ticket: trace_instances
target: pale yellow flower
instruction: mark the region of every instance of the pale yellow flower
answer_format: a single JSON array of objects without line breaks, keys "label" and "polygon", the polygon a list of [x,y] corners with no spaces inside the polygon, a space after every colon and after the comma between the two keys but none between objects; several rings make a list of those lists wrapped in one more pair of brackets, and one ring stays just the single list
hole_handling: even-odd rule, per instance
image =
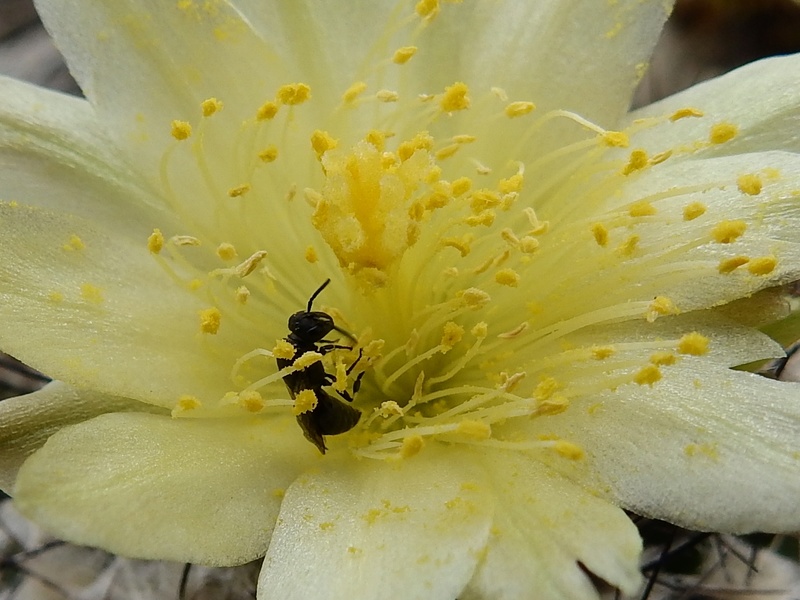
[{"label": "pale yellow flower", "polygon": [[[637,589],[640,540],[624,509],[695,528],[724,531],[795,530],[800,526],[800,392],[794,387],[730,368],[781,354],[780,346],[754,328],[787,316],[779,286],[800,278],[799,58],[789,57],[756,64],[629,115],[626,106],[671,4],[663,0],[282,1],[41,2],[39,8],[88,100],[69,98],[10,80],[0,80],[0,347],[59,380],[38,393],[0,403],[0,482],[26,514],[65,539],[131,556],[227,565],[266,556],[259,584],[261,598],[584,598],[596,594],[587,571],[629,593]],[[293,359],[286,322],[329,277],[314,305],[359,339],[358,347],[302,357],[329,374],[331,397],[364,379],[353,403],[361,421],[346,433],[325,436],[326,455],[305,439],[297,420],[316,412],[322,395],[313,386],[289,392],[275,361]]]}]

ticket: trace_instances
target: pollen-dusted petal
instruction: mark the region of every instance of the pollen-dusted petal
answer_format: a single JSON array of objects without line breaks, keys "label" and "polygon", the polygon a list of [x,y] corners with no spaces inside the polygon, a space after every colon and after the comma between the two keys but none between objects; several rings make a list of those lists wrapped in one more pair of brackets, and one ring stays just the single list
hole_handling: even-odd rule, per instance
[{"label": "pollen-dusted petal", "polygon": [[[396,598],[398,589],[407,598],[457,598],[470,579],[488,539],[493,509],[491,488],[483,484],[482,471],[474,472],[469,461],[458,460],[461,454],[428,444],[418,455],[393,463],[390,468],[378,461],[354,461],[349,457],[326,457],[326,468],[303,475],[286,490],[276,528],[259,579],[258,596],[273,598],[304,598],[322,597],[367,600]],[[320,523],[332,523],[328,528],[320,528]]]},{"label": "pollen-dusted petal", "polygon": [[[23,464],[14,490],[15,502],[22,512],[58,536],[82,544],[103,547],[126,556],[197,562],[212,565],[235,565],[255,559],[265,553],[280,504],[273,491],[287,487],[314,458],[314,449],[297,434],[293,417],[272,422],[268,428],[262,420],[176,419],[158,415],[113,413],[100,416],[60,430]],[[131,519],[132,514],[148,517]]]}]

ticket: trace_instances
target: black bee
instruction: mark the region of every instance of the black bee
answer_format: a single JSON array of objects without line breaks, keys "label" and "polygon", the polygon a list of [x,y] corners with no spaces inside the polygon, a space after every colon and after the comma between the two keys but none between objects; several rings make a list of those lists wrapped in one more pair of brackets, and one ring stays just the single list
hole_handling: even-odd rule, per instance
[{"label": "black bee", "polygon": [[[319,361],[303,369],[289,373],[283,379],[293,400],[301,391],[311,390],[317,398],[317,404],[315,408],[297,416],[297,420],[306,438],[316,446],[323,455],[326,451],[324,435],[337,435],[351,430],[358,422],[361,415],[360,411],[330,395],[323,388],[332,385],[336,377],[326,371],[322,362]],[[312,311],[313,302],[329,283],[331,279],[327,279],[310,297],[305,311],[299,311],[290,316],[288,320],[289,335],[285,339],[294,347],[294,354],[291,359],[276,358],[277,366],[281,369],[292,365],[296,359],[305,353],[313,351],[323,355],[335,349],[353,349],[349,346],[336,344],[323,338],[333,330],[337,331],[356,343],[353,335],[335,325],[333,318],[327,313],[320,311]],[[360,387],[363,371],[356,379],[353,386],[353,396],[346,391],[337,392],[346,402],[351,402]],[[358,358],[346,371],[349,376],[361,358],[360,351]]]}]

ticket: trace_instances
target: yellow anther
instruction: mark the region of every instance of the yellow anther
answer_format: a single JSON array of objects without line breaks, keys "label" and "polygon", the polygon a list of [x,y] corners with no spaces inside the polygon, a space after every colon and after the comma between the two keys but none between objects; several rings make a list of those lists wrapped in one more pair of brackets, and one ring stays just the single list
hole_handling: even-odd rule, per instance
[{"label": "yellow anther", "polygon": [[467,144],[475,142],[477,138],[475,136],[466,134],[460,134],[452,136],[451,141],[457,144]]},{"label": "yellow anther", "polygon": [[80,251],[86,248],[85,244],[79,236],[72,234],[67,243],[62,247],[66,251]]},{"label": "yellow anther", "polygon": [[242,196],[248,193],[251,189],[251,184],[245,183],[234,187],[230,188],[227,193],[229,197],[233,198]]},{"label": "yellow anther", "polygon": [[726,274],[730,273],[749,262],[749,257],[745,256],[736,256],[720,260],[718,267],[718,272],[721,274]]},{"label": "yellow anther", "polygon": [[650,304],[646,313],[645,312],[645,317],[648,322],[654,322],[659,316],[676,315],[681,312],[671,299],[664,296],[656,296]]},{"label": "yellow anther", "polygon": [[639,217],[650,216],[655,215],[657,211],[655,207],[649,202],[645,201],[640,201],[635,203],[630,207],[629,212],[630,217]]},{"label": "yellow anther", "polygon": [[104,302],[103,290],[99,287],[89,283],[83,283],[80,287],[80,294],[83,299],[94,304],[100,304]]},{"label": "yellow anther", "polygon": [[496,216],[494,211],[487,209],[478,214],[467,217],[464,221],[467,225],[471,227],[484,226],[488,227],[492,225]]},{"label": "yellow anther", "polygon": [[301,391],[296,395],[292,413],[296,416],[312,411],[316,408],[318,401],[316,394],[311,389],[306,389]]},{"label": "yellow anther", "polygon": [[276,102],[268,101],[260,106],[256,114],[256,118],[260,121],[269,120],[273,119],[277,114],[279,110],[279,106]]},{"label": "yellow anther", "polygon": [[451,144],[440,149],[435,152],[435,158],[438,160],[443,160],[447,158],[452,157],[460,148],[460,144]]},{"label": "yellow anther", "polygon": [[726,244],[735,242],[740,237],[743,235],[747,228],[746,222],[742,220],[726,220],[718,223],[712,230],[711,234],[714,240],[718,243],[724,243]]},{"label": "yellow anther", "polygon": [[188,395],[182,395],[178,400],[175,407],[172,412],[172,416],[176,416],[176,414],[197,409],[201,406],[200,400],[194,396],[186,394]]},{"label": "yellow anther", "polygon": [[666,151],[660,152],[654,155],[650,159],[650,165],[656,165],[660,164],[664,162],[672,156],[673,152],[671,149]]},{"label": "yellow anther", "polygon": [[686,221],[690,221],[695,219],[702,215],[707,211],[706,207],[703,203],[699,202],[691,202],[684,207],[683,212],[683,219]]},{"label": "yellow anther", "polygon": [[516,118],[528,114],[534,110],[535,106],[533,102],[525,101],[516,101],[507,105],[504,110],[505,115],[510,118]]},{"label": "yellow anther", "polygon": [[369,143],[379,151],[383,151],[385,148],[385,143],[386,139],[392,135],[390,132],[373,129],[368,132],[365,136],[365,141]]},{"label": "yellow anther", "polygon": [[295,348],[287,339],[281,339],[276,341],[276,343],[272,350],[272,353],[275,358],[285,359],[288,360],[293,358],[295,353]]},{"label": "yellow anther", "polygon": [[602,360],[611,357],[616,351],[615,346],[595,346],[591,348],[592,358],[596,360]]},{"label": "yellow anther", "polygon": [[704,355],[708,352],[709,338],[695,331],[682,336],[678,343],[677,348],[679,353],[683,354],[699,356]]},{"label": "yellow anther", "polygon": [[526,254],[530,254],[536,251],[539,247],[539,242],[536,238],[529,236],[524,236],[518,241],[520,242],[519,247],[520,251]]},{"label": "yellow anther", "polygon": [[426,131],[421,131],[415,135],[412,139],[403,142],[398,146],[397,153],[401,161],[405,162],[418,150],[429,150],[433,147],[434,141],[433,137]]},{"label": "yellow anther", "polygon": [[505,179],[501,179],[498,183],[498,189],[502,194],[506,194],[518,192],[522,190],[524,182],[523,174],[519,173]]},{"label": "yellow anther", "polygon": [[408,62],[414,55],[418,49],[416,46],[406,46],[399,48],[395,51],[392,59],[395,64],[404,64]]},{"label": "yellow anther", "polygon": [[555,394],[551,397],[538,403],[536,407],[536,413],[543,416],[546,415],[551,416],[563,413],[569,408],[570,402],[568,398],[561,394]]},{"label": "yellow anther", "polygon": [[304,369],[322,360],[323,356],[321,353],[313,351],[309,351],[304,353],[299,357],[295,360],[292,366],[297,369],[300,370]]},{"label": "yellow anther", "polygon": [[324,153],[338,146],[338,140],[329,135],[328,132],[321,130],[314,130],[310,139],[312,147],[316,154],[318,159],[321,159]]},{"label": "yellow anther", "polygon": [[403,414],[403,411],[399,404],[395,401],[383,401],[378,410],[379,415],[384,418],[388,418],[394,416],[399,416]]},{"label": "yellow anther", "polygon": [[402,444],[400,451],[400,456],[405,459],[410,458],[418,454],[424,447],[425,443],[421,435],[411,435],[404,438]]},{"label": "yellow anther", "polygon": [[640,385],[649,385],[651,386],[662,378],[662,374],[658,366],[654,364],[649,364],[640,369],[634,376],[634,382]]},{"label": "yellow anther", "polygon": [[757,195],[762,191],[763,183],[760,177],[756,174],[743,174],[737,178],[737,185],[739,190],[744,193],[753,196]]},{"label": "yellow anther", "polygon": [[202,288],[205,284],[202,280],[198,278],[195,278],[190,281],[189,282],[187,286],[191,291],[196,291]]},{"label": "yellow anther", "polygon": [[192,133],[192,128],[191,124],[185,121],[173,120],[171,124],[171,135],[177,140],[181,141],[186,139],[190,137]]},{"label": "yellow anther", "polygon": [[475,420],[464,420],[459,423],[455,433],[481,440],[489,439],[491,436],[491,428],[489,424]]},{"label": "yellow anther", "polygon": [[157,228],[156,227],[148,238],[147,243],[148,250],[153,254],[157,254],[160,253],[164,245],[165,239],[160,229]]},{"label": "yellow anther", "polygon": [[452,190],[453,196],[458,197],[464,194],[470,190],[472,186],[472,181],[467,177],[460,177],[452,182]]},{"label": "yellow anther", "polygon": [[386,103],[396,102],[399,99],[399,95],[397,91],[385,89],[383,89],[376,92],[375,96],[378,101]]},{"label": "yellow anther", "polygon": [[452,237],[442,239],[441,244],[446,247],[450,247],[456,249],[460,254],[462,258],[468,255],[471,249],[470,244],[473,238],[468,234],[460,238]]},{"label": "yellow anther", "polygon": [[428,21],[432,20],[438,14],[440,9],[439,4],[439,0],[419,0],[415,7],[415,11],[417,15]]},{"label": "yellow anther", "polygon": [[63,302],[64,298],[63,294],[59,292],[55,291],[52,291],[48,293],[48,299],[52,302],[57,304]]},{"label": "yellow anther", "polygon": [[500,87],[494,86],[490,88],[490,92],[498,99],[503,102],[508,102],[508,95],[506,91]]},{"label": "yellow anther", "polygon": [[602,141],[606,146],[613,147],[627,148],[629,145],[629,138],[626,133],[618,131],[606,131],[601,137]]},{"label": "yellow anther", "polygon": [[720,122],[711,127],[709,135],[709,141],[713,144],[721,144],[731,140],[738,134],[738,127],[734,124],[727,122]]},{"label": "yellow anther", "polygon": [[235,248],[231,243],[223,242],[217,247],[216,252],[219,258],[225,261],[229,261],[232,260],[238,256],[237,252]]},{"label": "yellow anther", "polygon": [[630,154],[628,162],[622,170],[622,174],[626,176],[634,172],[645,168],[648,164],[648,156],[645,150],[641,149],[635,149]]},{"label": "yellow anther", "polygon": [[654,353],[650,356],[649,360],[652,364],[662,366],[666,366],[673,365],[677,359],[673,353],[668,351],[661,351]]},{"label": "yellow anther", "polygon": [[478,322],[469,332],[475,337],[479,339],[483,339],[487,337],[488,333],[488,324],[485,322]]},{"label": "yellow anther", "polygon": [[482,308],[490,302],[491,298],[489,294],[477,288],[468,288],[458,293],[459,298],[463,301],[465,305],[474,310]]},{"label": "yellow anther", "polygon": [[510,287],[515,287],[519,286],[520,276],[515,270],[508,268],[495,272],[495,280],[498,284]]},{"label": "yellow anther", "polygon": [[670,120],[674,122],[684,118],[691,117],[701,117],[705,115],[701,110],[694,108],[688,107],[680,109],[675,112],[670,116]]},{"label": "yellow anther", "polygon": [[303,83],[294,83],[281,86],[276,95],[276,99],[281,103],[287,105],[298,105],[310,99],[311,95],[311,91],[309,86]]},{"label": "yellow anther", "polygon": [[242,305],[246,304],[251,294],[249,289],[245,286],[240,286],[235,292],[236,301]]},{"label": "yellow anther", "polygon": [[609,231],[605,225],[601,223],[596,223],[591,226],[591,230],[595,240],[598,245],[602,247],[606,247],[608,243],[609,239]]},{"label": "yellow anther", "polygon": [[237,276],[244,277],[252,273],[268,255],[267,251],[261,250],[254,253],[244,261],[235,267],[235,272]]},{"label": "yellow anther", "polygon": [[277,158],[279,153],[278,149],[275,145],[271,145],[266,147],[266,148],[259,152],[258,157],[261,161],[265,163],[269,163],[274,162]]},{"label": "yellow anther", "polygon": [[352,84],[342,95],[342,101],[345,103],[351,103],[360,95],[367,89],[367,84],[362,81],[357,81]]},{"label": "yellow anther", "polygon": [[629,257],[633,255],[637,249],[640,239],[639,235],[634,234],[630,236],[617,248],[617,252],[622,256],[627,256]]},{"label": "yellow anther", "polygon": [[584,450],[576,444],[563,440],[554,442],[553,449],[560,455],[571,460],[579,460],[584,458],[585,454]]},{"label": "yellow anther", "polygon": [[442,337],[440,343],[442,353],[445,353],[453,348],[458,343],[462,340],[465,330],[463,327],[451,321],[444,324]]},{"label": "yellow anther", "polygon": [[205,100],[201,103],[201,109],[203,117],[209,117],[220,111],[223,107],[223,103],[217,99],[212,97]]},{"label": "yellow anther", "polygon": [[193,236],[185,235],[176,235],[170,238],[169,242],[175,246],[184,247],[190,246],[191,247],[197,247],[201,245],[201,241],[197,238]]},{"label": "yellow anther", "polygon": [[247,391],[244,391],[239,395],[238,400],[240,406],[249,412],[256,413],[260,412],[265,406],[265,401],[259,392],[255,390],[251,390]]},{"label": "yellow anther", "polygon": [[773,256],[764,256],[751,260],[747,270],[754,275],[766,275],[772,272],[777,266],[777,258]]},{"label": "yellow anther", "polygon": [[489,208],[498,206],[501,202],[501,198],[499,194],[492,190],[484,189],[480,189],[473,192],[470,197],[470,206],[472,211],[476,214]]},{"label": "yellow anther", "polygon": [[533,398],[539,402],[543,402],[549,399],[554,395],[556,391],[560,389],[561,385],[555,378],[549,376],[542,379],[537,385],[533,391]]},{"label": "yellow anther", "polygon": [[304,257],[306,261],[312,264],[316,263],[319,259],[316,249],[312,246],[308,245],[304,253]]},{"label": "yellow anther", "polygon": [[221,313],[219,309],[215,307],[204,309],[199,311],[200,323],[200,329],[202,333],[215,335],[219,329],[221,321]]},{"label": "yellow anther", "polygon": [[468,96],[468,86],[462,82],[457,82],[452,85],[445,88],[445,91],[440,100],[440,107],[445,112],[452,112],[467,109],[470,105],[470,100]]}]

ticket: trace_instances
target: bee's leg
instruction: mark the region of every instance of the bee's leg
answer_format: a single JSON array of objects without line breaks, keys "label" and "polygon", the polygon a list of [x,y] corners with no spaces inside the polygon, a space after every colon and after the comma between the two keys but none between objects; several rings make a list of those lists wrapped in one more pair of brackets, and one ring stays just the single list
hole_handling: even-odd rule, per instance
[{"label": "bee's leg", "polygon": [[[328,353],[336,349],[351,350],[353,347],[343,345],[330,343],[325,345],[317,346],[316,351],[323,355]],[[320,341],[326,341],[325,339]]]},{"label": "bee's leg", "polygon": [[[353,385],[353,390],[352,395],[345,390],[339,393],[341,396],[349,402],[353,401],[355,394],[359,391],[362,379],[365,373],[363,370],[356,378]],[[347,368],[346,375],[350,375],[363,356],[363,350],[359,349],[359,354],[355,361]]]}]

